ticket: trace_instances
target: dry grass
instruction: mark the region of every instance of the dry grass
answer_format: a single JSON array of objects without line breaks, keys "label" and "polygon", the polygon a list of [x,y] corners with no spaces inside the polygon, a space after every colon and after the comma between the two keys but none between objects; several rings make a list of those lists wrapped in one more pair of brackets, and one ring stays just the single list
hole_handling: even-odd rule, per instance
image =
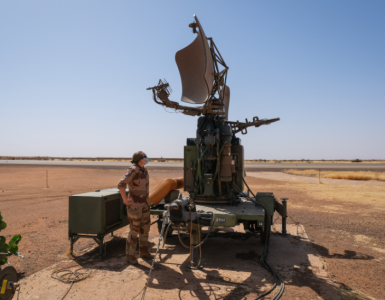
[{"label": "dry grass", "polygon": [[[327,183],[322,184],[303,182],[286,182],[280,181],[279,183],[265,184],[263,186],[251,185],[250,188],[258,192],[272,192],[278,194],[287,189],[296,191],[300,190],[312,198],[319,200],[313,207],[307,209],[313,209],[319,211],[325,210],[331,213],[338,212],[343,212],[344,208],[344,203],[352,202],[362,204],[363,209],[361,213],[367,213],[369,208],[385,211],[385,203],[384,199],[385,191],[385,186],[381,185],[377,186],[362,184],[355,185]],[[331,200],[335,202],[335,207],[330,207],[330,204],[327,204],[327,208],[322,205],[325,205],[324,200]],[[299,206],[293,201],[289,201],[288,206]]]},{"label": "dry grass", "polygon": [[356,185],[350,185],[324,184],[320,185],[316,183],[299,183],[296,187],[304,191],[308,194],[318,199],[323,199],[336,200],[343,201],[374,205],[374,206],[381,207],[381,209],[385,210],[385,204],[383,199],[385,192],[385,186],[378,186]]},{"label": "dry grass", "polygon": [[361,171],[323,171],[319,172],[319,170],[306,170],[288,169],[283,172],[295,175],[306,176],[314,176],[318,177],[320,173],[320,178],[336,179],[359,180],[370,180],[385,181],[385,173],[381,172]]},{"label": "dry grass", "polygon": [[[245,160],[245,162],[250,163],[283,163],[304,164],[312,163],[323,164],[328,164],[332,163],[341,164],[356,164],[358,163],[351,160],[304,160],[306,159],[298,160],[274,160],[256,159],[252,159],[250,160]],[[357,164],[363,163],[367,164],[368,163],[378,164],[381,163],[385,163],[385,160],[361,160],[361,162]]]}]

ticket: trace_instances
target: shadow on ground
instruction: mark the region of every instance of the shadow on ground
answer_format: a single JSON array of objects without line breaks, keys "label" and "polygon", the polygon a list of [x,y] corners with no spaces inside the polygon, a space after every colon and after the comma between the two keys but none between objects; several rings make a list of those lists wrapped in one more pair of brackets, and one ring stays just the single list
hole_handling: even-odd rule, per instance
[{"label": "shadow on ground", "polygon": [[[255,297],[269,289],[273,283],[273,276],[260,266],[259,260],[264,248],[259,241],[259,236],[255,234],[235,232],[214,232],[202,247],[202,269],[194,270],[189,268],[189,250],[181,246],[176,235],[168,238],[166,248],[160,248],[149,287],[152,291],[177,290],[179,299],[188,299],[192,298],[207,299],[214,295],[218,299],[243,299],[248,295]],[[278,234],[272,234],[269,256],[268,261],[271,265],[282,277],[286,285],[285,299],[293,299],[303,293],[327,299],[346,299],[353,296],[349,287],[335,285],[328,277],[318,257],[317,252],[322,255],[342,259],[353,259],[370,260],[374,257],[346,249],[344,254],[337,254],[329,255],[329,250],[300,237],[294,236],[282,236]],[[76,263],[83,267],[97,270],[121,272],[129,268],[134,268],[148,274],[152,260],[139,260],[140,264],[130,267],[125,261],[125,238],[115,237],[106,243],[107,255],[99,260],[99,248],[97,247],[88,252],[74,258]],[[157,246],[157,239],[153,239],[156,243],[149,243],[154,252]],[[314,263],[315,259],[319,261],[318,265]],[[370,299],[361,297],[352,299]]]}]

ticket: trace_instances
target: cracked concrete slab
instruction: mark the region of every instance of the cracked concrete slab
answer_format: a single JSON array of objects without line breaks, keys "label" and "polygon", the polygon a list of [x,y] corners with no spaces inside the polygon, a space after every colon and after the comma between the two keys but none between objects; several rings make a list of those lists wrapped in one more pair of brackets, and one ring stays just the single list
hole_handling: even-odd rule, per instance
[{"label": "cracked concrete slab", "polygon": [[[271,287],[273,282],[272,275],[260,266],[259,259],[264,247],[260,243],[258,235],[244,233],[242,227],[227,228],[222,232],[215,232],[202,247],[202,269],[192,271],[189,267],[189,251],[181,246],[176,235],[167,240],[165,247],[160,249],[159,253],[145,299],[218,299],[253,299]],[[20,300],[41,299],[61,299],[71,286],[50,277],[53,270],[86,268],[91,271],[91,277],[73,284],[65,299],[131,299],[139,293],[145,285],[152,260],[139,259],[139,265],[128,265],[124,260],[124,237],[116,237],[107,243],[107,256],[101,260],[97,259],[98,248],[88,249],[73,259],[67,259],[42,270],[20,281],[21,285]],[[307,236],[303,226],[288,225],[289,236],[279,235],[280,225],[275,223],[272,234],[268,262],[282,277],[287,287],[283,299],[322,299],[339,300],[340,296]],[[153,251],[157,247],[158,237],[151,238]]]}]

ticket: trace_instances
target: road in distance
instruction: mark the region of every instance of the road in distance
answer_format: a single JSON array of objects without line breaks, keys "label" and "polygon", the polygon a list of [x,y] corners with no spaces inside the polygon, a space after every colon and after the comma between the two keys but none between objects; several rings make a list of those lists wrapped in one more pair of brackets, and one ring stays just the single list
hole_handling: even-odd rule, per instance
[{"label": "road in distance", "polygon": [[[268,170],[275,171],[279,171],[287,169],[304,169],[337,170],[352,170],[361,171],[361,170],[385,172],[385,163],[296,163],[245,163],[245,169],[251,171],[264,171]],[[125,168],[131,165],[129,162],[113,161],[68,161],[24,160],[0,160],[0,166],[10,165],[49,166],[76,167],[111,168]],[[155,168],[159,169],[160,168],[183,168],[183,162],[150,162],[145,166],[150,169]]]}]

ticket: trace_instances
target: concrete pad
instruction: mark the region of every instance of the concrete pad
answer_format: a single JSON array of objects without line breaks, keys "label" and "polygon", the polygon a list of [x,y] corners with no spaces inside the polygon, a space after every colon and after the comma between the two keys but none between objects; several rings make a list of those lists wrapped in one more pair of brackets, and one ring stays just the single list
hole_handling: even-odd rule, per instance
[{"label": "concrete pad", "polygon": [[[167,245],[159,250],[159,254],[146,295],[146,299],[253,299],[272,286],[273,280],[272,275],[260,266],[259,259],[263,249],[258,235],[238,232],[239,228],[227,228],[224,232],[214,232],[202,247],[202,259],[203,269],[192,271],[189,267],[189,250],[182,247],[175,235],[167,240]],[[73,259],[64,260],[21,280],[20,300],[35,299],[62,299],[70,285],[51,278],[53,270],[67,268],[73,270],[80,268],[88,268],[92,271],[90,277],[73,285],[65,299],[132,299],[143,289],[152,261],[139,259],[139,264],[135,266],[129,265],[124,261],[124,237],[118,237],[107,243],[107,256],[101,260],[97,260],[98,249],[88,251]],[[288,225],[288,232],[292,235],[284,236],[278,235],[279,225],[273,225],[268,262],[285,280],[286,290],[283,299],[340,299],[339,295],[311,244],[303,226]],[[159,240],[155,237],[151,239],[154,252]],[[140,294],[137,299],[142,299]]]}]

